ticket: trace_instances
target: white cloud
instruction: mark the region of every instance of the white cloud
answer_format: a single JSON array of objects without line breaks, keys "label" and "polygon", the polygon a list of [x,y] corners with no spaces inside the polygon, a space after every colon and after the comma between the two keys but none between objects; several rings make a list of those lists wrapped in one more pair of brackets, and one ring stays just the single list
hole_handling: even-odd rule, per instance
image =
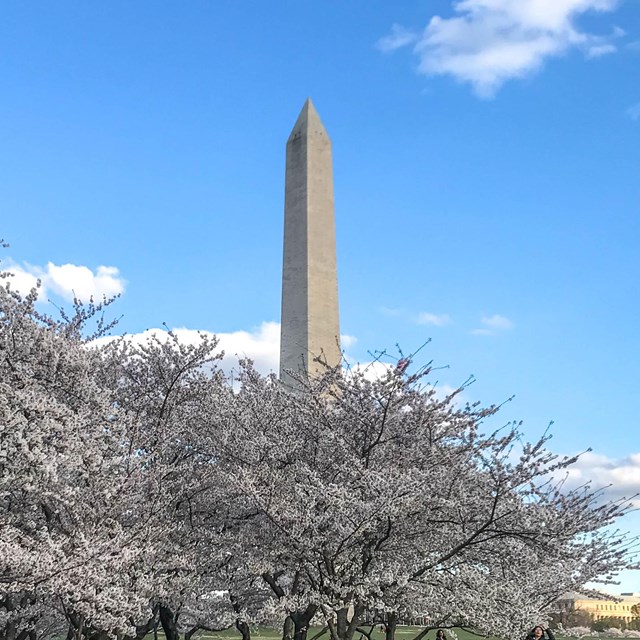
[{"label": "white cloud", "polygon": [[483,317],[481,321],[484,325],[492,329],[497,329],[502,330],[509,329],[513,327],[512,321],[505,317],[497,314],[489,317]]},{"label": "white cloud", "polygon": [[[280,323],[276,322],[263,322],[260,326],[250,331],[241,330],[237,331],[216,333],[185,328],[172,329],[172,333],[176,335],[179,341],[184,344],[198,344],[201,335],[218,338],[218,351],[224,351],[224,357],[221,363],[222,368],[227,374],[237,368],[238,360],[248,358],[252,360],[256,369],[263,375],[279,371]],[[152,336],[164,341],[168,336],[167,329],[153,328],[140,333],[126,335],[127,339],[140,344],[146,343]],[[101,338],[99,342],[106,342],[114,339],[113,337]]]},{"label": "white cloud", "polygon": [[[242,330],[218,333],[184,328],[176,328],[171,330],[182,344],[198,344],[201,335],[218,338],[218,352],[224,351],[224,356],[219,366],[228,375],[238,368],[238,360],[247,358],[252,360],[257,371],[264,375],[279,372],[280,341],[280,323],[273,321],[265,321],[251,331]],[[373,379],[384,375],[389,369],[393,369],[396,365],[378,362],[359,364],[347,357],[352,369],[363,371],[368,379]],[[168,330],[159,328],[154,328],[135,334],[128,334],[125,338],[139,344],[145,344],[152,336],[164,341],[168,338]],[[346,349],[357,343],[357,337],[344,334],[341,337],[341,346]],[[115,335],[96,340],[96,344],[102,344],[115,340]]]},{"label": "white cloud", "polygon": [[384,315],[390,317],[396,317],[400,316],[404,313],[401,309],[385,307],[386,306],[381,306],[380,308],[379,306],[379,311]]},{"label": "white cloud", "polygon": [[459,391],[459,388],[448,384],[435,383],[431,386],[436,390],[436,394],[439,398],[443,399]]},{"label": "white cloud", "polygon": [[396,364],[386,363],[379,361],[375,361],[364,363],[358,363],[350,365],[350,370],[355,373],[360,373],[364,375],[365,379],[373,381],[386,377],[396,366]]},{"label": "white cloud", "polygon": [[416,41],[418,37],[416,33],[397,24],[393,24],[389,35],[379,39],[375,47],[384,52],[390,52],[412,43]]},{"label": "white cloud", "polygon": [[484,325],[480,328],[474,329],[471,333],[475,335],[491,335],[498,331],[503,331],[511,329],[514,325],[512,321],[504,316],[497,314],[490,316],[485,316],[481,318],[481,324]]},{"label": "white cloud", "polygon": [[613,29],[612,35],[616,38],[621,38],[627,35],[626,31],[620,27],[616,25]]},{"label": "white cloud", "polygon": [[596,58],[602,57],[616,52],[618,48],[614,45],[609,43],[607,44],[594,45],[587,50],[587,57],[591,59]]},{"label": "white cloud", "polygon": [[470,400],[459,388],[448,384],[443,384],[437,382],[427,385],[434,389],[436,398],[441,401],[445,400],[447,397],[451,396],[455,393],[456,395],[452,403],[455,408],[462,408]]},{"label": "white cloud", "polygon": [[356,344],[357,342],[357,337],[351,335],[345,334],[341,334],[340,341],[342,349],[347,349]]},{"label": "white cloud", "polygon": [[110,266],[98,266],[95,273],[87,267],[70,264],[66,264],[58,266],[53,263],[49,262],[42,279],[44,286],[67,300],[71,300],[75,297],[84,302],[88,302],[90,298],[100,299],[104,296],[108,297],[123,293],[125,286],[125,281],[120,277],[118,268]]},{"label": "white cloud", "polygon": [[[9,282],[11,288],[23,295],[29,294],[30,290],[36,287],[38,282],[39,277],[35,271],[31,268],[23,268],[10,261],[2,264],[2,271],[11,274],[9,278],[0,282],[4,285],[5,282]],[[40,290],[39,297],[42,298],[42,290]]]},{"label": "white cloud", "polygon": [[[218,352],[224,351],[224,357],[220,364],[224,372],[229,374],[237,367],[239,359],[248,359],[252,360],[257,371],[264,375],[279,372],[280,341],[280,323],[273,321],[265,321],[251,331],[242,330],[218,333],[184,328],[175,328],[171,330],[182,344],[198,344],[201,335],[218,338]],[[127,339],[139,344],[145,344],[152,336],[164,341],[168,338],[168,330],[159,328],[153,328],[139,333],[126,335]],[[343,333],[341,340],[342,348],[347,348],[357,343],[357,338]],[[111,336],[96,340],[97,344],[108,342],[117,338]]]},{"label": "white cloud", "polygon": [[640,120],[640,102],[633,105],[627,109],[627,113],[628,117],[635,121]]},{"label": "white cloud", "polygon": [[[567,488],[576,488],[591,480],[594,489],[604,489],[606,499],[615,499],[623,497],[630,498],[636,494],[640,494],[640,453],[633,453],[623,459],[616,459],[590,452],[587,452],[580,456],[577,462],[569,468],[566,483]],[[635,498],[636,506],[640,507],[640,498]]]},{"label": "white cloud", "polygon": [[217,336],[220,341],[220,346],[225,352],[225,359],[226,363],[236,362],[238,357],[243,358],[250,358],[259,372],[265,375],[272,372],[278,372],[279,368],[280,334],[280,323],[271,321],[264,322],[257,328],[252,331],[237,331],[229,333],[218,333]]},{"label": "white cloud", "polygon": [[39,299],[44,300],[52,293],[57,295],[68,301],[72,301],[76,297],[86,303],[92,297],[96,300],[101,300],[103,296],[110,297],[124,292],[126,284],[125,280],[121,277],[118,268],[111,266],[98,266],[95,272],[85,266],[70,264],[57,265],[49,261],[44,268],[26,263],[19,265],[10,261],[4,268],[14,275],[9,280],[12,287],[24,295],[40,280],[41,284]]},{"label": "white cloud", "polygon": [[[618,0],[457,0],[453,2],[454,17],[447,18],[433,16],[415,46],[414,51],[419,57],[419,72],[426,75],[450,75],[459,81],[471,84],[478,96],[491,97],[508,80],[524,77],[538,70],[548,58],[561,55],[573,48],[582,49],[587,57],[598,57],[614,51],[616,47],[610,42],[624,34],[623,30],[616,26],[610,36],[598,36],[580,30],[576,22],[580,16],[590,11],[608,12],[615,10]],[[377,44],[388,51],[413,43],[410,39],[400,37],[408,32],[395,24],[392,33]]]},{"label": "white cloud", "polygon": [[447,314],[437,314],[426,312],[422,312],[416,317],[416,322],[423,325],[442,326],[450,323],[451,319]]},{"label": "white cloud", "polygon": [[405,321],[421,325],[442,326],[449,324],[452,320],[448,314],[439,314],[431,312],[414,312],[406,309],[392,308],[382,306],[378,308],[381,314],[390,317],[400,318]]}]

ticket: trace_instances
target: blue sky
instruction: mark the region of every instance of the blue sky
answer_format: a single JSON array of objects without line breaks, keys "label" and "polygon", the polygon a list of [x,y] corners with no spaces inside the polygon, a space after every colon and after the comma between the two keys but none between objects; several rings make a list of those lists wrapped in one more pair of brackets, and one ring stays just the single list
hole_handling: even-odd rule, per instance
[{"label": "blue sky", "polygon": [[[502,417],[524,420],[524,433],[535,439],[554,420],[552,447],[562,454],[593,448],[577,470],[601,485],[613,482],[617,493],[640,491],[640,432],[636,402],[640,385],[639,275],[640,6],[637,0],[419,0],[397,3],[376,0],[308,2],[177,1],[37,2],[10,0],[0,7],[0,236],[12,243],[4,258],[23,284],[40,274],[48,297],[61,304],[72,290],[86,294],[123,291],[114,309],[123,332],[138,333],[161,325],[220,333],[227,352],[252,354],[263,370],[277,369],[285,141],[306,98],[311,96],[333,141],[341,322],[349,357],[365,362],[375,350],[411,352],[431,338],[420,357],[444,367],[436,376],[443,387],[456,386],[473,373],[477,379],[466,395],[490,404],[515,395]],[[622,588],[640,592],[640,575],[628,574]],[[640,517],[631,514],[624,525],[640,534]]]}]

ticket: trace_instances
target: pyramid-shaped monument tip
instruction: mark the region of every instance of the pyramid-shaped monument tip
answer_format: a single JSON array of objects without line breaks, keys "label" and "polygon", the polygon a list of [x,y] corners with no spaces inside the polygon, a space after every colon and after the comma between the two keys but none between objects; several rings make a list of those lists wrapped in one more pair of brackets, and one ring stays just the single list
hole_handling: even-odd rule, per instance
[{"label": "pyramid-shaped monument tip", "polygon": [[297,120],[290,134],[289,141],[293,138],[311,133],[320,133],[328,137],[326,131],[317,111],[310,97],[308,97],[305,102],[301,110]]}]

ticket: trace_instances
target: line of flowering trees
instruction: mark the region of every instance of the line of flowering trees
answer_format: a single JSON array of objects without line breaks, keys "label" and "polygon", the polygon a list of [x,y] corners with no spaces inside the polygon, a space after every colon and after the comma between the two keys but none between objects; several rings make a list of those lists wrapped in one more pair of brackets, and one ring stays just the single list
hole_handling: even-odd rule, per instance
[{"label": "line of flowering trees", "polygon": [[484,432],[496,407],[459,406],[456,393],[440,399],[427,384],[429,368],[411,376],[403,365],[372,381],[363,373],[331,370],[294,391],[258,373],[245,361],[232,382],[222,373],[215,341],[204,337],[198,345],[182,345],[172,334],[140,345],[126,339],[96,341],[86,327],[102,315],[102,305],[76,306],[74,315],[56,321],[37,312],[34,293],[24,298],[12,291],[5,273],[0,285],[0,639],[21,640],[66,635],[69,640],[138,639],[160,627],[168,640],[188,639],[197,631],[234,627],[247,640],[254,624],[278,625],[285,640],[305,640],[311,623],[321,626],[328,640],[346,640],[371,635],[372,624],[382,624],[392,640],[399,618],[425,615],[436,626],[473,628],[479,632],[512,639],[539,619],[558,596],[630,565],[629,540],[609,527],[629,508],[624,502],[605,502],[586,487],[569,492],[557,481],[574,460],[555,457],[545,447],[546,437],[534,444],[522,443],[517,424]]}]

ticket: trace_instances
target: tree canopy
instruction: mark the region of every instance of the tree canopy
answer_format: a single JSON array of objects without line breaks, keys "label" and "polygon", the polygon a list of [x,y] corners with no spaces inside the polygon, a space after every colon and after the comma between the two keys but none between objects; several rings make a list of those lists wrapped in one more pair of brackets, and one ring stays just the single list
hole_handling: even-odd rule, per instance
[{"label": "tree canopy", "polygon": [[[506,638],[516,636],[546,613],[559,596],[631,565],[630,539],[609,527],[630,508],[625,501],[609,502],[587,485],[570,491],[562,482],[574,459],[557,457],[547,447],[548,435],[531,444],[524,442],[518,423],[493,428],[499,408],[462,403],[460,390],[442,397],[430,383],[431,368],[416,369],[404,360],[372,379],[364,370],[334,369],[289,389],[273,376],[260,376],[247,361],[239,364],[239,374],[230,381],[217,366],[220,356],[216,342],[204,337],[195,345],[181,344],[171,332],[141,344],[123,337],[104,340],[103,305],[75,306],[73,315],[55,320],[37,311],[35,292],[23,298],[12,290],[6,273],[0,285],[0,637],[15,639],[47,637],[64,629],[69,638],[140,638],[160,623],[169,640],[191,636],[197,629],[222,629],[234,625],[246,640],[254,623],[282,626],[284,637],[304,640],[312,620],[325,627],[330,640],[352,640],[355,634],[367,635],[372,623],[384,624],[390,638],[398,620],[421,616],[432,626],[462,627]],[[98,318],[95,332],[86,328]]]}]

